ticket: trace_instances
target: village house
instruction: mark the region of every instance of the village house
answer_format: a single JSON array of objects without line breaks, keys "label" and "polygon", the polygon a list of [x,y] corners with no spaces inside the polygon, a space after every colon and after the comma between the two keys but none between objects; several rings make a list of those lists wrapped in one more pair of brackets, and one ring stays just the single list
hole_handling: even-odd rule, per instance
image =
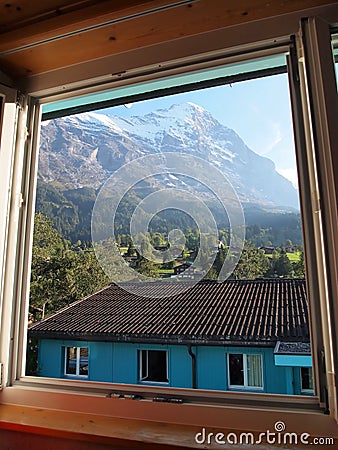
[{"label": "village house", "polygon": [[[221,283],[210,281],[201,281],[182,293],[175,294],[180,283],[176,282],[151,283],[143,288],[149,297],[137,296],[113,284],[60,310],[46,319],[29,327],[29,337],[39,339],[39,375],[44,377],[67,378],[118,383],[218,390],[249,391],[282,394],[312,394],[313,390],[308,321],[308,307],[304,279],[266,279],[262,280],[232,280]],[[160,293],[165,289],[165,297],[154,298]]]}]

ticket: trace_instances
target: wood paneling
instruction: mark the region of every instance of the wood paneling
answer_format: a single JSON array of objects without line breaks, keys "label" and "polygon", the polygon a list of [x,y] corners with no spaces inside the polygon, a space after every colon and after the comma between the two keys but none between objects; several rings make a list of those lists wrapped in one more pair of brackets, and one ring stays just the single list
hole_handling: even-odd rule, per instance
[{"label": "wood paneling", "polygon": [[[139,48],[219,29],[225,27],[258,20],[304,9],[338,2],[327,0],[286,0],[282,1],[250,0],[238,0],[234,2],[226,2],[222,0],[199,0],[168,9],[164,9],[148,14],[146,12],[155,8],[177,3],[173,0],[135,1],[124,2],[112,2],[102,1],[78,3],[83,9],[75,9],[74,2],[68,11],[58,16],[51,17],[51,6],[61,5],[64,9],[67,2],[55,1],[41,2],[44,7],[39,10],[36,2],[31,0],[32,10],[32,17],[21,18],[28,24],[18,29],[0,34],[0,68],[15,78],[22,78],[59,69],[110,55],[123,53]],[[7,20],[3,21],[3,27],[14,26],[8,14]],[[40,12],[42,15],[38,25],[30,22],[36,19]],[[129,16],[127,20],[122,19]]]}]

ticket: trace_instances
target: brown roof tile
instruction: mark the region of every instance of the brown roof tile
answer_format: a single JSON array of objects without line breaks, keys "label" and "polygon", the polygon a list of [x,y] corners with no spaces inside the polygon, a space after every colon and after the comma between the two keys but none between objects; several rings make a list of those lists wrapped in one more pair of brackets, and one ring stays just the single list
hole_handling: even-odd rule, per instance
[{"label": "brown roof tile", "polygon": [[[135,342],[188,343],[211,344],[272,345],[278,341],[288,341],[309,342],[308,311],[305,281],[301,279],[266,279],[262,280],[231,280],[221,283],[206,281],[199,282],[183,293],[175,294],[175,283],[154,283],[138,286],[140,296],[131,293],[116,285],[111,285],[92,295],[73,303],[40,322],[32,325],[29,330],[29,336],[40,338],[78,339]],[[143,296],[157,294],[159,289],[164,289],[167,297],[159,298]]]}]

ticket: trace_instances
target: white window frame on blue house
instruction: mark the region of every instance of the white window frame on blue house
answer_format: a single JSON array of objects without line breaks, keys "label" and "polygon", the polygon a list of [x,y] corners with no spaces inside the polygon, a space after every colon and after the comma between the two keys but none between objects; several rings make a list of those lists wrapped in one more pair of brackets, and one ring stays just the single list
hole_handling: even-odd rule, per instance
[{"label": "white window frame on blue house", "polygon": [[[229,389],[236,389],[255,390],[261,391],[264,389],[263,370],[263,355],[258,353],[235,353],[227,353],[227,363],[228,385]],[[230,383],[231,378],[230,367],[230,359],[231,355],[238,355],[242,356],[243,360],[243,377],[244,381],[242,385],[240,384],[235,385]],[[248,378],[248,357],[252,356],[260,356],[261,375],[260,373],[261,382],[261,386],[255,386],[249,385]]]},{"label": "white window frame on blue house", "polygon": [[[148,349],[140,349],[139,351],[138,349],[139,361],[139,378],[140,382],[145,383],[168,384],[169,382],[168,358],[168,350]],[[166,381],[162,381],[152,380],[148,379],[149,375],[149,352],[165,352],[166,370]],[[144,372],[143,352],[145,352],[146,358],[145,356],[146,362],[146,369]],[[144,377],[144,373],[145,371],[146,375]]]},{"label": "white window frame on blue house", "polygon": [[[89,354],[89,352],[88,347],[81,347],[77,346],[69,347],[71,346],[68,346],[64,347],[64,354],[65,358],[64,361],[64,375],[67,377],[74,377],[87,379],[88,377],[89,368],[88,364],[89,362],[89,358],[87,364],[88,368],[87,373],[86,375],[80,373],[81,365],[81,350],[87,350],[87,358]],[[67,372],[68,367],[68,363],[70,351],[72,349],[76,349],[75,366],[75,374]]]}]

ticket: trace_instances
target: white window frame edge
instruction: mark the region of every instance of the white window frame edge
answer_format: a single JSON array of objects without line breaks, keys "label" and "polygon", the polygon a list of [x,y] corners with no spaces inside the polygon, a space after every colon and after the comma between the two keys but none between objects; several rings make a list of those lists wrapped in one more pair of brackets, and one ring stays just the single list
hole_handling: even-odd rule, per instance
[{"label": "white window frame edge", "polygon": [[[7,385],[17,384],[15,382],[20,379],[22,372],[19,361],[25,348],[24,346],[26,333],[21,331],[25,328],[27,317],[26,311],[28,307],[27,298],[27,286],[21,286],[21,293],[18,284],[16,287],[16,293],[22,295],[17,295],[17,310],[22,311],[19,319],[20,325],[16,321],[15,336],[12,336],[17,344],[13,351],[12,358],[6,356],[5,361],[7,360],[8,364]],[[23,271],[30,259],[30,251],[32,235],[32,229],[30,222],[34,208],[34,197],[36,176],[34,174],[36,167],[34,160],[36,153],[31,151],[30,170],[25,173],[26,182],[28,178],[30,183],[26,183],[26,189],[31,195],[26,198],[25,210],[26,220],[22,226],[20,238],[25,247],[24,257],[21,256],[21,262],[20,266]],[[38,145],[38,135],[37,131],[39,119],[39,108],[28,109],[28,112],[30,120],[30,128],[36,130],[32,134],[33,138],[29,144],[31,149]],[[15,265],[18,256],[15,252],[8,256],[6,262],[7,266],[6,275],[7,280],[12,274],[16,274]],[[6,335],[6,339],[2,339],[2,345],[5,350],[9,347],[9,338],[10,334],[7,329],[1,331]],[[19,226],[12,216],[10,224],[11,233],[17,234]],[[14,291],[11,295],[7,293],[5,300],[6,305],[13,305]],[[42,379],[40,384],[37,379],[36,387],[44,385]],[[11,317],[11,310],[6,310],[6,315]],[[244,52],[243,59],[248,59]],[[231,64],[231,57],[227,63]],[[56,387],[59,383],[55,382]],[[31,104],[35,103],[33,99]],[[25,308],[21,307],[25,304]],[[14,187],[14,180],[12,185]]]},{"label": "white window frame edge", "polygon": [[[3,150],[1,156],[9,153],[8,157],[12,160],[8,170],[11,180],[8,185],[6,201],[8,205],[8,223],[5,236],[7,246],[4,249],[4,256],[3,269],[4,276],[1,294],[3,303],[1,312],[0,357],[6,366],[3,372],[3,385],[11,385],[13,378],[18,379],[17,369],[18,369],[17,361],[22,361],[23,354],[26,350],[26,333],[20,331],[27,327],[28,319],[27,289],[29,283],[23,283],[23,279],[29,279],[28,271],[30,266],[31,252],[31,240],[26,241],[26,233],[22,233],[22,228],[31,226],[32,218],[28,213],[27,203],[35,200],[35,189],[30,196],[25,189],[27,177],[31,178],[33,185],[30,189],[35,188],[36,175],[31,173],[32,169],[35,165],[30,157],[34,153],[25,150],[33,148],[38,135],[32,131],[35,123],[34,131],[38,131],[39,116],[35,107],[35,101],[27,96],[18,93],[16,102],[11,101],[11,105],[5,104],[5,111],[9,106],[16,109],[11,114],[14,119],[14,133],[12,130],[12,146]],[[4,142],[6,142],[11,132],[5,124]]]},{"label": "white window frame edge", "polygon": [[[318,386],[319,379],[324,380],[327,399],[320,399],[327,402],[331,414],[338,422],[338,413],[337,404],[338,400],[336,382],[338,361],[336,332],[338,324],[338,313],[337,300],[338,296],[337,275],[338,256],[334,238],[338,221],[336,192],[337,182],[334,178],[334,170],[331,154],[338,141],[337,128],[332,120],[337,110],[337,93],[329,24],[321,19],[315,17],[303,20],[300,36],[297,42],[299,58],[299,73],[302,80],[301,86],[303,98],[303,114],[308,119],[304,121],[308,161],[312,162],[309,175],[312,188],[312,206],[313,222],[315,230],[316,264],[311,273],[317,278],[318,299],[312,299],[312,316],[316,321],[321,320],[322,340],[322,359],[318,353],[320,348],[313,349],[315,393],[324,386]],[[328,98],[330,94],[336,96],[335,102],[330,103]],[[331,62],[332,70],[322,70],[328,67]],[[305,242],[308,249],[313,243]],[[326,253],[328,246],[331,250],[328,256]],[[312,334],[318,333],[311,326]],[[325,223],[326,235],[323,229]],[[317,176],[321,176],[320,183]]]},{"label": "white window frame edge", "polygon": [[[140,382],[144,382],[144,378],[147,378],[148,376],[148,351],[143,349],[140,349],[138,350],[139,354],[139,380]],[[144,377],[142,376],[143,368],[143,360],[142,362],[143,351],[146,351],[146,377]]]}]

